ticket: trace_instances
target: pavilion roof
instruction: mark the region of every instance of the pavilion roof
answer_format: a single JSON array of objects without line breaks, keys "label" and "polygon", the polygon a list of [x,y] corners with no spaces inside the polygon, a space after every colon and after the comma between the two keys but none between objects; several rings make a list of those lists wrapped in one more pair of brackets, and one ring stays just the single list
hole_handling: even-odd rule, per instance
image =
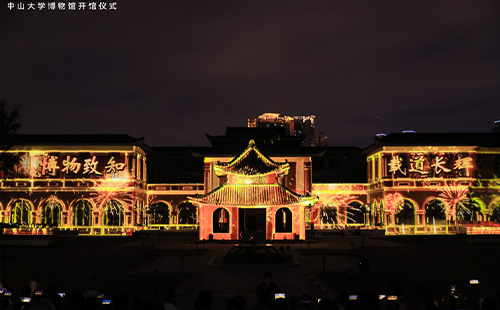
[{"label": "pavilion roof", "polygon": [[269,184],[228,184],[226,183],[206,195],[195,197],[188,197],[190,201],[202,204],[206,204],[226,206],[253,206],[257,207],[262,206],[290,205],[297,204],[302,204],[313,205],[318,201],[318,196],[306,196],[297,194],[277,183]]},{"label": "pavilion roof", "polygon": [[284,174],[289,168],[289,163],[277,163],[264,155],[257,149],[254,140],[250,140],[247,148],[238,156],[228,163],[218,164],[214,165],[215,173],[219,176],[229,174],[233,174],[249,176],[255,176],[273,173]]}]

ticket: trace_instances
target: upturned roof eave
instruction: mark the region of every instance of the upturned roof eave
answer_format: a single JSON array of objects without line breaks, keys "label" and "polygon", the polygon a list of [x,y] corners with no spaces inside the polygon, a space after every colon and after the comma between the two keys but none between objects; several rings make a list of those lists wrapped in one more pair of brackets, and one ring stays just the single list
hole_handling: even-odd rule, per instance
[{"label": "upturned roof eave", "polygon": [[284,203],[270,203],[272,202],[253,204],[241,204],[227,203],[209,202],[205,200],[210,197],[216,195],[219,191],[223,190],[227,187],[244,186],[262,186],[262,184],[228,184],[226,183],[208,193],[199,197],[188,197],[189,200],[195,203],[200,204],[207,204],[221,206],[260,206],[282,206],[287,205],[310,204],[314,205],[319,199],[319,196],[308,196],[302,195],[295,193],[289,189],[277,183],[269,184],[268,185],[279,187],[283,189],[287,195],[292,196],[298,200],[294,202]]}]

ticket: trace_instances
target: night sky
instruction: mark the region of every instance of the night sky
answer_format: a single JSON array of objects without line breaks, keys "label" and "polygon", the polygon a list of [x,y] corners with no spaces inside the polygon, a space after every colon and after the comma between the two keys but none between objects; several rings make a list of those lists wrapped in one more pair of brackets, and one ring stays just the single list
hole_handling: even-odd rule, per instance
[{"label": "night sky", "polygon": [[150,146],[208,146],[205,134],[220,135],[225,133],[226,126],[246,126],[246,118],[270,112],[292,115],[316,115],[316,129],[329,131],[329,145],[353,145],[365,147],[372,143],[374,134],[384,131],[388,133],[411,129],[421,132],[489,132],[500,115],[500,1],[313,1],[267,0],[263,1],[117,0],[117,11],[46,11],[9,11],[5,0],[0,9],[0,96],[11,104],[22,106],[22,133],[60,134],[125,133],[137,138],[143,137]]}]

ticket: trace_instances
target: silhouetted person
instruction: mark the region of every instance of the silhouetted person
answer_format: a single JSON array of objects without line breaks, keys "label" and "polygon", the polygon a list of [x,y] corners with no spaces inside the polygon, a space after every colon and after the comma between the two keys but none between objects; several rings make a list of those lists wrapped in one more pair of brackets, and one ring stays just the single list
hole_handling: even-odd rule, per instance
[{"label": "silhouetted person", "polygon": [[20,296],[21,298],[17,299],[13,299],[13,303],[10,309],[17,310],[28,310],[34,303],[30,302],[26,303],[22,302],[21,299],[22,297],[30,297],[31,290],[29,286],[27,285],[26,285],[22,287]]},{"label": "silhouetted person", "polygon": [[41,287],[40,286],[40,282],[38,277],[32,277],[29,281],[29,286],[31,290],[31,292],[29,296],[31,297],[31,305],[33,305],[42,299],[42,297],[40,294]]},{"label": "silhouetted person", "polygon": [[30,296],[33,297],[35,296],[35,292],[39,290],[40,290],[40,282],[38,277],[32,277],[29,281],[29,286],[31,290]]},{"label": "silhouetted person", "polygon": [[335,303],[329,298],[322,298],[318,304],[318,309],[323,310],[333,310],[338,308],[336,307],[334,308]]},{"label": "silhouetted person", "polygon": [[337,299],[338,309],[340,310],[344,310],[346,309],[347,303],[349,300],[349,296],[346,292],[342,292],[338,295]]},{"label": "silhouetted person", "polygon": [[238,295],[229,299],[226,308],[228,310],[244,310],[245,308],[245,299],[242,295]]},{"label": "silhouetted person", "polygon": [[139,298],[134,298],[136,299],[132,300],[131,306],[131,310],[143,310],[144,308],[144,304],[143,300]]},{"label": "silhouetted person", "polygon": [[96,310],[102,302],[102,300],[97,298],[97,297],[92,296],[85,299],[84,308],[86,310]]},{"label": "silhouetted person", "polygon": [[81,292],[77,290],[73,290],[70,295],[69,295],[67,304],[65,308],[63,309],[68,310],[83,310],[84,306],[84,298]]},{"label": "silhouetted person", "polygon": [[212,304],[213,300],[213,292],[210,290],[201,290],[198,294],[198,296],[195,302],[195,308],[198,310],[207,310],[211,309]]},{"label": "silhouetted person", "polygon": [[497,308],[497,304],[495,298],[491,296],[487,296],[487,297],[482,298],[480,302],[480,306],[481,310],[494,310]]},{"label": "silhouetted person", "polygon": [[164,308],[162,304],[161,303],[153,302],[146,302],[144,306],[144,310],[163,310]]},{"label": "silhouetted person", "polygon": [[357,300],[348,300],[346,306],[345,310],[358,310],[358,304]]},{"label": "silhouetted person", "polygon": [[288,302],[286,298],[277,298],[279,299],[275,299],[273,303],[274,307],[275,310],[288,310]]},{"label": "silhouetted person", "polygon": [[269,305],[272,299],[271,298],[271,293],[268,291],[264,291],[266,290],[262,291],[257,294],[258,304],[258,305],[253,307],[252,310],[268,310],[272,309]]},{"label": "silhouetted person", "polygon": [[[12,301],[11,296],[7,296],[4,294],[1,295],[0,305],[0,309],[7,309],[12,303]],[[10,287],[7,285],[2,285],[0,282],[0,289],[2,289],[5,291],[3,292],[10,291],[11,291]]]},{"label": "silhouetted person", "polygon": [[48,299],[43,299],[36,303],[35,307],[34,305],[34,310],[55,310],[55,308],[51,301]]},{"label": "silhouetted person", "polygon": [[303,309],[308,310],[312,308],[312,304],[313,302],[311,294],[305,293],[301,295],[302,307]]},{"label": "silhouetted person", "polygon": [[56,284],[50,284],[47,288],[47,297],[51,302],[55,309],[56,310],[62,310],[63,305],[63,301],[62,297],[58,295],[57,286]]},{"label": "silhouetted person", "polygon": [[303,309],[303,306],[301,298],[296,295],[293,295],[289,300],[289,309],[292,310],[299,310]]},{"label": "silhouetted person", "polygon": [[257,287],[256,293],[257,297],[261,291],[267,291],[271,294],[271,298],[273,297],[275,293],[279,292],[279,288],[278,288],[277,284],[271,281],[272,277],[271,272],[267,271],[264,274],[264,282],[260,283]]},{"label": "silhouetted person", "polygon": [[166,290],[165,298],[165,302],[163,305],[165,310],[180,310],[180,308],[174,305],[176,296],[176,293],[175,288],[171,287]]},{"label": "silhouetted person", "polygon": [[129,297],[127,293],[125,292],[123,292],[111,298],[114,310],[127,310],[127,305],[129,301]]}]

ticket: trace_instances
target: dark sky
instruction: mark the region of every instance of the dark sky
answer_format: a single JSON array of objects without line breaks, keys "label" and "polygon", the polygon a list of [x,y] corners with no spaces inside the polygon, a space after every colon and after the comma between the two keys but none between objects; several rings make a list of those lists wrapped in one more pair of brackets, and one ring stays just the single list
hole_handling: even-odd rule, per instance
[{"label": "dark sky", "polygon": [[372,143],[374,134],[384,131],[388,133],[411,129],[421,132],[489,132],[500,115],[500,1],[313,1],[267,0],[263,1],[117,0],[117,11],[9,11],[5,0],[0,9],[0,97],[12,104],[22,106],[23,133],[126,133],[135,137],[144,137],[147,144],[154,146],[209,146],[205,134],[224,134],[226,126],[246,126],[246,118],[270,112],[292,115],[316,115],[316,129],[328,131],[330,145],[354,145],[365,147]]}]

